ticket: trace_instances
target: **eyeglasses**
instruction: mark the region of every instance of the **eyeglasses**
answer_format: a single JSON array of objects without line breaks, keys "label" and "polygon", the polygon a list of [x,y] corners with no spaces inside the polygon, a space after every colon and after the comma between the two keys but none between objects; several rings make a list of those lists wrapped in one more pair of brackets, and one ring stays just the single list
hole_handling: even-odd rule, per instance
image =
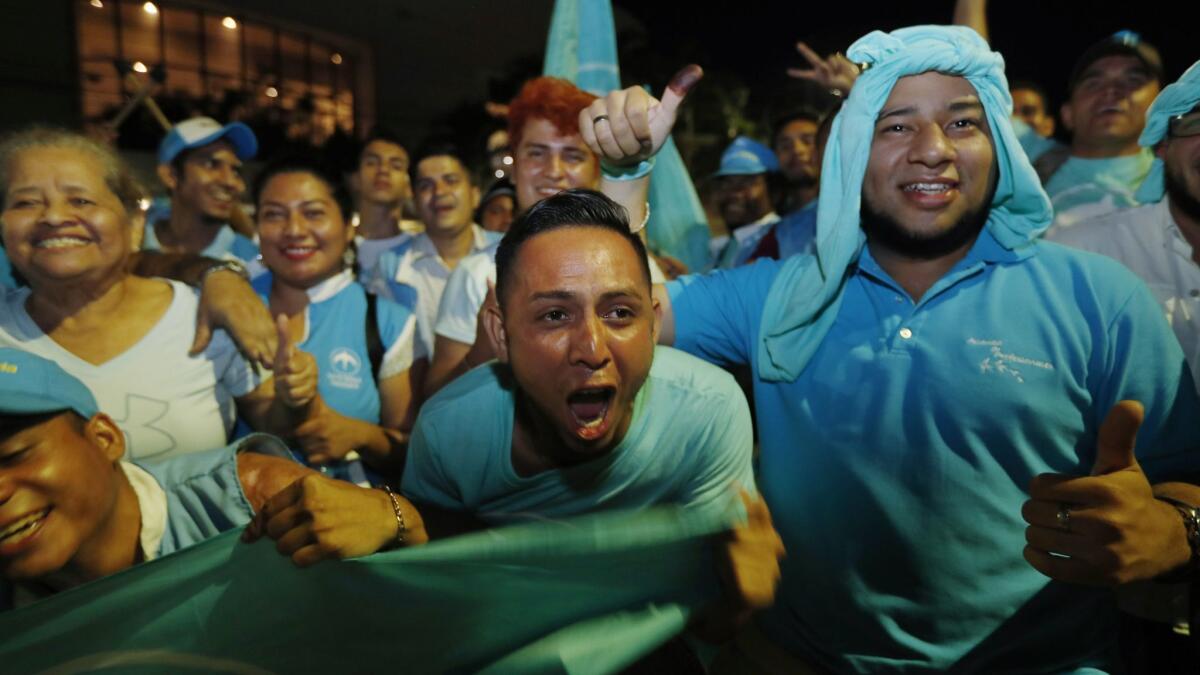
[{"label": "eyeglasses", "polygon": [[1200,135],[1200,111],[1194,111],[1170,118],[1168,125],[1168,135],[1175,138],[1196,136]]}]

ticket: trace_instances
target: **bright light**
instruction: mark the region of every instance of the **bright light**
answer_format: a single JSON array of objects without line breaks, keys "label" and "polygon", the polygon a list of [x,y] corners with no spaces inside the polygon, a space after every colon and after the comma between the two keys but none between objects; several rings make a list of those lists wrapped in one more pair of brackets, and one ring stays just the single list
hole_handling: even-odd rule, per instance
[{"label": "bright light", "polygon": [[152,206],[152,201],[148,198],[141,198],[138,202],[138,206],[141,211],[146,211]]},{"label": "bright light", "polygon": [[90,5],[95,8],[101,8],[101,10],[104,6],[102,0],[91,0]]},{"label": "bright light", "polygon": [[278,97],[278,91],[275,87],[271,86],[266,88],[265,93],[267,97],[274,98]]},{"label": "bright light", "polygon": [[145,13],[152,15],[158,15],[160,9],[152,2],[145,2],[142,8]]},{"label": "bright light", "polygon": [[343,61],[342,56],[338,53],[333,53],[330,58],[331,62],[335,65],[340,65]]},{"label": "bright light", "polygon": [[148,68],[142,61],[137,61],[133,63],[132,68],[135,72],[142,73],[148,73]]},{"label": "bright light", "polygon": [[502,160],[502,164],[506,165],[506,166],[514,164],[513,163],[513,157],[511,156],[505,155]]},{"label": "bright light", "polygon": [[498,178],[503,178],[505,174],[503,170],[501,170],[497,169],[494,173],[495,177]]},{"label": "bright light", "polygon": [[237,21],[233,17],[227,16],[222,19],[222,24],[226,29],[235,30],[238,26]]}]

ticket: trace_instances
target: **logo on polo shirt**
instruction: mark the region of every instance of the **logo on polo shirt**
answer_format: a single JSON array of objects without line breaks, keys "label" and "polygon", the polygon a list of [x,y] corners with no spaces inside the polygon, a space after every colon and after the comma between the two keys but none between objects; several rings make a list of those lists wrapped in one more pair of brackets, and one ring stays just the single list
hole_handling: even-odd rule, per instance
[{"label": "logo on polo shirt", "polygon": [[330,353],[329,360],[331,367],[328,377],[331,384],[336,387],[348,389],[358,389],[362,382],[360,375],[362,368],[362,360],[356,352],[347,348],[340,347],[335,349]]},{"label": "logo on polo shirt", "polygon": [[1054,367],[1051,363],[1006,352],[1002,340],[990,340],[971,337],[966,342],[970,346],[987,348],[988,352],[979,365],[980,373],[985,374],[993,374],[1010,377],[1019,383],[1025,383],[1024,375],[1032,369],[1053,371]]}]

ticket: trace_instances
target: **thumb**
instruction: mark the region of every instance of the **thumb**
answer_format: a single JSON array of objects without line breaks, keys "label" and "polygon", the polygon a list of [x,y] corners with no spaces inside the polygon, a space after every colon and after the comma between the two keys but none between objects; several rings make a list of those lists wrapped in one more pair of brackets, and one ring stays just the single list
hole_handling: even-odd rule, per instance
[{"label": "thumb", "polygon": [[193,342],[189,350],[189,356],[194,356],[202,352],[207,348],[211,341],[213,331],[207,313],[202,311],[197,317],[196,328]]},{"label": "thumb", "polygon": [[278,345],[275,353],[274,366],[274,370],[277,375],[289,372],[289,367],[291,363],[293,355],[293,351],[290,340],[288,324],[288,320],[285,314],[279,314],[276,318],[276,324]]},{"label": "thumb", "polygon": [[1116,472],[1136,465],[1135,451],[1137,432],[1143,421],[1144,415],[1144,408],[1139,402],[1131,400],[1122,400],[1111,408],[1101,426],[1098,434],[1096,456],[1091,475],[1096,476]]},{"label": "thumb", "polygon": [[699,65],[689,64],[676,73],[669,82],[660,100],[660,110],[672,120],[675,118],[678,109],[689,92],[703,76],[703,70]]}]

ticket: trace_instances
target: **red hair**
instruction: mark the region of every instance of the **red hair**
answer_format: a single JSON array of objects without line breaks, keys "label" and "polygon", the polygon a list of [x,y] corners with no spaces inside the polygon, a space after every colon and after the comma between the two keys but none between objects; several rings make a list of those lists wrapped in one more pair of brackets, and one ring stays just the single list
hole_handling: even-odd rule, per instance
[{"label": "red hair", "polygon": [[510,146],[515,153],[520,144],[525,125],[531,119],[547,119],[561,135],[579,134],[578,121],[579,113],[590,105],[597,97],[580,89],[569,81],[559,78],[543,76],[527,81],[509,105],[508,118],[508,129]]}]

